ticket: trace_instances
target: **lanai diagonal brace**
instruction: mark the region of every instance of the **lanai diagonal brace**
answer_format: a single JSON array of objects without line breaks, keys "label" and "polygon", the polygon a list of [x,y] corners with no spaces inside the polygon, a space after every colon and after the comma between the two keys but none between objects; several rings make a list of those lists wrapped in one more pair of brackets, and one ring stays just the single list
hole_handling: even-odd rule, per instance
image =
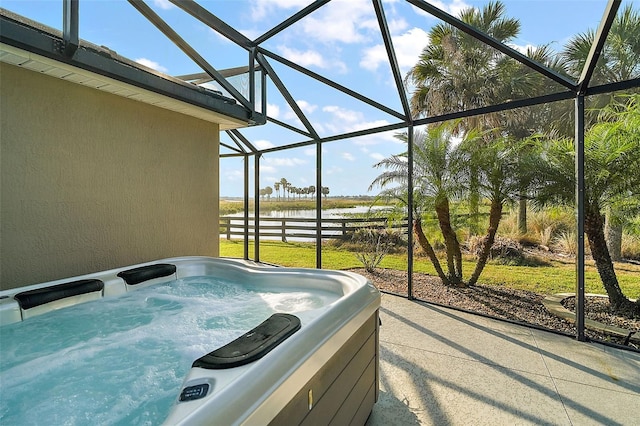
[{"label": "lanai diagonal brace", "polygon": [[258,151],[254,145],[236,129],[232,130],[227,130],[226,132],[243,151],[246,152],[242,147],[240,143],[241,142],[249,149],[251,153],[257,153]]},{"label": "lanai diagonal brace", "polygon": [[399,66],[391,38],[391,37],[381,0],[372,0],[385,46],[398,93],[401,101],[406,119],[410,119],[411,115],[410,109]]},{"label": "lanai diagonal brace", "polygon": [[477,39],[483,43],[492,47],[554,81],[571,90],[576,90],[576,83],[569,78],[535,61],[523,54],[488,35],[480,31],[474,27],[432,5],[424,0],[406,0],[411,4]]},{"label": "lanai diagonal brace", "polygon": [[256,58],[259,64],[261,65],[285,99],[294,112],[312,136],[315,139],[319,139],[319,136],[303,112],[276,73],[268,62],[264,55],[257,53]]},{"label": "lanai diagonal brace", "polygon": [[169,0],[170,2],[200,21],[215,31],[227,38],[234,43],[247,50],[249,50],[255,46],[253,42],[241,33],[195,2],[191,0]]},{"label": "lanai diagonal brace", "polygon": [[244,107],[248,110],[253,111],[253,108],[249,101],[241,94],[212,66],[192,47],[183,39],[159,16],[141,0],[128,0],[131,5],[135,8],[167,37],[219,84],[225,90],[239,102]]},{"label": "lanai diagonal brace", "polygon": [[603,48],[609,32],[615,18],[618,9],[621,3],[621,0],[609,0],[604,14],[596,34],[589,53],[586,60],[577,86],[577,90],[579,94],[584,94],[588,86]]}]

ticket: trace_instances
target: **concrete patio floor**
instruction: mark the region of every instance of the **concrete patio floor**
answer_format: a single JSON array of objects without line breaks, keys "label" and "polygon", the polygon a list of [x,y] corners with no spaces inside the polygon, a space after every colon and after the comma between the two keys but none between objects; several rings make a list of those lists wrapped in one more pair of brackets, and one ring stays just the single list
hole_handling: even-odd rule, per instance
[{"label": "concrete patio floor", "polygon": [[501,425],[532,424],[577,425],[640,425],[640,354],[591,343],[583,343],[567,337],[384,294],[382,298],[380,346],[380,396],[368,421],[369,426],[392,425]]}]

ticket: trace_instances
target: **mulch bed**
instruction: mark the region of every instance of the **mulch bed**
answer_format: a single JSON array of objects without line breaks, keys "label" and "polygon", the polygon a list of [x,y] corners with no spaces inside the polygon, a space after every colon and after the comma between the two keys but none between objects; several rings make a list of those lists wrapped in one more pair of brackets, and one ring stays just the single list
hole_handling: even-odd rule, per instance
[{"label": "mulch bed", "polygon": [[[511,289],[506,287],[478,285],[466,288],[445,287],[439,277],[421,273],[413,273],[413,294],[415,298],[426,301],[484,314],[499,318],[523,322],[574,335],[578,332],[573,324],[550,313],[541,302],[545,296],[529,291]],[[351,270],[366,277],[381,291],[407,296],[407,271],[379,269],[374,273],[369,273],[363,268]],[[621,317],[615,315],[608,311],[608,300],[601,298],[588,298],[585,307],[585,316],[597,321],[640,332],[640,320]],[[585,332],[589,337],[622,345],[621,339],[587,330]],[[566,307],[571,310],[571,302]]]}]

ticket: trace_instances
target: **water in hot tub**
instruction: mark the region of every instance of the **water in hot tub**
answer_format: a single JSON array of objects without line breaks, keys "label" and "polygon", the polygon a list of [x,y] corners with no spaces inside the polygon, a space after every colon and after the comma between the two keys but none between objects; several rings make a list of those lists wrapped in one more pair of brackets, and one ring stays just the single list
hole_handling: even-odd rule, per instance
[{"label": "water in hot tub", "polygon": [[316,309],[334,301],[338,296],[328,292],[298,290],[282,292],[247,287],[212,277],[192,277],[136,290],[116,298],[106,298],[51,312],[0,328],[0,424],[33,425],[161,424],[179,394],[182,381],[195,359],[229,342],[257,325],[275,312],[298,312]]}]

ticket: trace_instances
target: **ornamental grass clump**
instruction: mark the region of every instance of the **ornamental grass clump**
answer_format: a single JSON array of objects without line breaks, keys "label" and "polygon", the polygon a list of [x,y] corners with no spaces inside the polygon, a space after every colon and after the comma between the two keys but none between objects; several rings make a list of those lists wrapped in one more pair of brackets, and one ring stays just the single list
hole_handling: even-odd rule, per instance
[{"label": "ornamental grass clump", "polygon": [[377,267],[388,253],[393,249],[399,237],[396,232],[383,229],[369,228],[362,228],[353,233],[352,241],[357,244],[358,249],[354,256],[362,263],[367,272],[373,273]]}]

